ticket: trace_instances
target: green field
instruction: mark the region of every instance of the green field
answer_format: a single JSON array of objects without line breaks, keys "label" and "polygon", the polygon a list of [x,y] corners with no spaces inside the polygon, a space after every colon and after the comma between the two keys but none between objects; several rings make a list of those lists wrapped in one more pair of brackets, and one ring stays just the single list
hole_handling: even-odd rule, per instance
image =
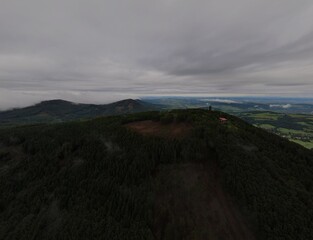
[{"label": "green field", "polygon": [[266,112],[264,113],[258,113],[254,114],[254,116],[256,119],[263,120],[277,120],[280,116],[280,114]]},{"label": "green field", "polygon": [[294,140],[292,139],[290,140],[301,145],[309,149],[313,149],[313,141],[308,142],[304,142],[300,140]]},{"label": "green field", "polygon": [[267,130],[271,130],[276,128],[272,125],[268,124],[261,124],[259,125],[255,125],[257,126]]},{"label": "green field", "polygon": [[288,139],[293,142],[297,143],[309,149],[313,149],[313,126],[312,115],[298,114],[286,114],[271,112],[244,112],[239,114],[241,118],[256,126],[264,129],[271,132]]}]

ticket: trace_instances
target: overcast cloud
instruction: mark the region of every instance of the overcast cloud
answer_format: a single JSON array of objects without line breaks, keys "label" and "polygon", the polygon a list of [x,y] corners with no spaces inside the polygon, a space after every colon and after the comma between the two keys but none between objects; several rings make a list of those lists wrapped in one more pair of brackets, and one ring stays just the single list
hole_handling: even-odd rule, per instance
[{"label": "overcast cloud", "polygon": [[266,95],[313,97],[313,0],[307,0],[175,0],[0,0],[0,109],[29,105],[40,100],[60,98],[73,101],[103,103],[130,97],[134,98],[151,95]]}]

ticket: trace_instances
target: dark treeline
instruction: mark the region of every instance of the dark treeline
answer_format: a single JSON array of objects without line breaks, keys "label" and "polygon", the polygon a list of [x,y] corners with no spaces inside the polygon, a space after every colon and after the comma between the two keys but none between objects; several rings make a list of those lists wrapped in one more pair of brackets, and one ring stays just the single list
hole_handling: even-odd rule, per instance
[{"label": "dark treeline", "polygon": [[[312,152],[288,141],[247,124],[239,119],[220,112],[211,112],[203,110],[176,110],[169,112],[150,112],[124,116],[100,118],[84,122],[75,122],[52,125],[37,125],[0,130],[0,239],[156,239],[153,231],[154,205],[153,179],[160,164],[177,163],[192,161],[216,161],[221,168],[224,186],[231,194],[245,216],[249,219],[258,239],[313,239],[313,156]],[[187,122],[193,125],[193,131],[185,138],[177,139],[142,136],[124,127],[124,124],[140,120],[150,120],[159,121],[164,124],[176,122]],[[219,116],[228,117],[228,124],[220,124],[218,120]]]}]

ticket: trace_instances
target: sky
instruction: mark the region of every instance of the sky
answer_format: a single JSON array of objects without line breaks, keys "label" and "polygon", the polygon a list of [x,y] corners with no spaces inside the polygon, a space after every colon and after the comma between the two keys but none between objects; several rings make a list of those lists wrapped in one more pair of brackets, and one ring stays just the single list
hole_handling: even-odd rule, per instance
[{"label": "sky", "polygon": [[170,0],[6,0],[0,0],[0,109],[26,106],[42,100],[59,99],[89,103],[105,103],[127,98],[139,98],[145,96],[179,95],[198,96],[278,96],[313,97],[313,0],[307,0]]}]

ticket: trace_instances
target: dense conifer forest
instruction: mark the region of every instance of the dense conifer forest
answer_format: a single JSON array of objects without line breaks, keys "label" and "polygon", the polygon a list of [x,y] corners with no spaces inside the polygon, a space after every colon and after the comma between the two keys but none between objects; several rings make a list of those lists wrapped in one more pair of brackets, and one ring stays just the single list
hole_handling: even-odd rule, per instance
[{"label": "dense conifer forest", "polygon": [[[200,110],[174,110],[167,112],[150,112],[100,118],[94,120],[56,124],[43,124],[1,129],[0,136],[0,239],[6,240],[21,239],[113,239],[190,239],[188,231],[181,237],[183,223],[177,222],[164,230],[157,222],[160,212],[156,202],[158,192],[156,187],[159,183],[158,173],[161,168],[168,165],[175,166],[192,163],[204,166],[204,172],[212,167],[221,177],[222,186],[239,210],[256,239],[306,240],[313,239],[313,152],[270,133],[252,126],[233,116],[221,112]],[[162,126],[183,123],[192,127],[182,136],[176,137],[166,133],[158,135],[148,134],[141,134],[126,126],[131,123],[146,120],[156,122]],[[219,117],[227,118],[227,123],[220,123]],[[167,178],[163,177],[162,184],[166,186]],[[195,239],[209,239],[207,235]],[[168,181],[174,177],[168,174]],[[167,224],[165,218],[162,225]]]}]

